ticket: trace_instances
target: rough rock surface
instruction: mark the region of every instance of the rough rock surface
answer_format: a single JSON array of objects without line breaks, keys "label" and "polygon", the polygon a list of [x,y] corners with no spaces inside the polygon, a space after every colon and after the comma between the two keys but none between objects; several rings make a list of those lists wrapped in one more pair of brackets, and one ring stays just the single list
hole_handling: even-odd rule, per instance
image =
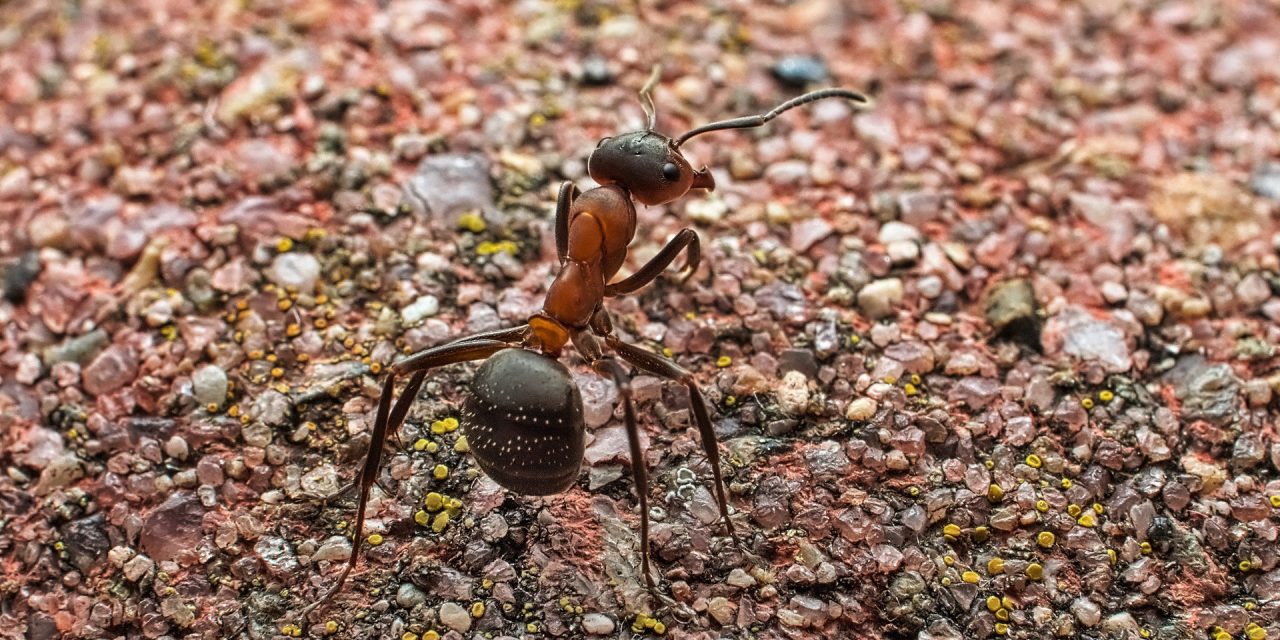
[{"label": "rough rock surface", "polygon": [[[1280,7],[1273,0],[991,3],[984,0],[732,2],[333,0],[104,2],[0,2],[0,638],[551,638],[668,636],[678,638],[1280,638],[1280,234]],[[339,595],[304,621],[299,613],[332,586],[350,553],[354,505],[342,488],[359,473],[387,367],[405,355],[474,332],[517,325],[539,308],[556,265],[554,195],[565,179],[591,189],[587,160],[598,139],[645,126],[638,90],[658,62],[657,131],[668,133],[765,110],[810,88],[841,85],[873,93],[874,109],[818,100],[755,129],[699,135],[681,147],[694,166],[709,166],[718,189],[639,209],[624,275],[640,267],[683,227],[699,232],[703,262],[685,283],[674,272],[607,304],[619,337],[676,360],[701,385],[718,443],[738,546],[725,535],[686,388],[641,374],[632,383],[648,476],[654,601],[641,576],[638,503],[617,385],[601,379],[570,350],[563,359],[581,385],[590,432],[582,477],[565,493],[537,498],[510,493],[481,473],[458,419],[474,364],[432,371],[387,451],[370,500],[360,563]]]}]

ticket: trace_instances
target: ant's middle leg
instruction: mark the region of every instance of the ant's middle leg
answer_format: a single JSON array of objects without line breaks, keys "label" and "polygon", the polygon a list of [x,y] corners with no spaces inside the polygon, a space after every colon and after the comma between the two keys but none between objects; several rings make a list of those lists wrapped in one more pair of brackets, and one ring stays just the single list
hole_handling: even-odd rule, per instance
[{"label": "ant's middle leg", "polygon": [[717,442],[704,398],[691,373],[672,361],[634,345],[625,342],[613,335],[609,335],[604,338],[607,345],[615,351],[624,360],[642,370],[654,375],[684,384],[688,389],[691,406],[699,433],[701,444],[713,472],[716,497],[721,516],[729,536],[737,542],[736,534],[729,516],[727,498],[725,493]]},{"label": "ant's middle leg", "polygon": [[[369,449],[359,477],[359,497],[351,554],[347,563],[335,584],[316,601],[302,610],[301,617],[304,621],[311,612],[337,594],[357,563],[362,542],[363,528],[371,490],[376,481],[381,464],[383,451],[388,434],[398,428],[405,418],[430,369],[452,364],[483,359],[512,346],[512,342],[478,337],[470,337],[457,342],[449,343],[425,350],[392,365],[387,372],[380,397]],[[392,407],[392,401],[397,375],[412,374],[408,384]],[[524,326],[509,331],[514,335],[523,335]]]},{"label": "ant's middle leg", "polygon": [[652,282],[670,265],[681,252],[687,250],[682,272],[681,282],[687,281],[696,271],[700,263],[701,258],[699,237],[693,229],[685,228],[678,232],[657,254],[638,270],[623,280],[605,286],[605,296],[615,296],[629,294]]}]

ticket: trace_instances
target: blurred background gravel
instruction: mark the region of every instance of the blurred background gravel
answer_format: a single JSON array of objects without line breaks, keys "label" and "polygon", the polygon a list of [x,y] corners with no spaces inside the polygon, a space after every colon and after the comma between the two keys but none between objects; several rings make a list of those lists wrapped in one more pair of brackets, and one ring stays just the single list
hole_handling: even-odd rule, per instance
[{"label": "blurred background gravel", "polygon": [[[1280,6],[1273,1],[989,2],[979,0],[746,2],[406,1],[82,1],[0,3],[0,636],[17,638],[438,637],[921,638],[1280,638],[1280,439],[1276,424],[1280,333]],[[724,539],[683,392],[648,376],[636,378],[663,602],[650,602],[638,572],[638,518],[614,387],[576,364],[591,430],[582,481],[563,496],[512,496],[479,474],[455,421],[471,366],[433,374],[386,464],[370,510],[368,553],[342,594],[304,626],[296,613],[331,584],[349,551],[350,501],[321,504],[354,476],[367,446],[381,368],[401,355],[459,335],[519,323],[539,307],[555,261],[550,216],[560,180],[591,186],[584,164],[597,139],[643,126],[637,92],[655,62],[664,65],[656,95],[659,129],[672,135],[708,121],[761,111],[810,87],[843,86],[874,94],[878,106],[863,113],[831,100],[789,113],[765,128],[703,136],[685,146],[694,164],[709,164],[720,188],[641,211],[632,268],[687,225],[703,236],[704,266],[684,287],[667,278],[609,306],[621,334],[695,370],[714,411],[741,547]]]}]

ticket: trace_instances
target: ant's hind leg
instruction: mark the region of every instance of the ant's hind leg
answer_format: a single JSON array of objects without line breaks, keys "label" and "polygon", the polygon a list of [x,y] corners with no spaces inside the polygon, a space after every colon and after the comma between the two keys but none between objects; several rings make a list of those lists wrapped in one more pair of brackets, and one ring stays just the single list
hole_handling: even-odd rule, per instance
[{"label": "ant's hind leg", "polygon": [[[460,338],[445,343],[445,345],[454,345],[482,340],[497,340],[513,344],[521,341],[528,332],[528,325],[519,326],[483,332]],[[391,421],[394,426],[387,430],[388,437],[396,438],[398,447],[403,449],[403,443],[399,441],[398,427],[402,422],[408,406],[401,410],[398,403],[391,415]],[[358,478],[345,485],[336,492],[320,500],[321,504],[326,506],[357,488],[361,482]],[[410,397],[409,404],[416,395],[420,382],[415,384],[412,380],[401,395],[401,401],[406,397]]]},{"label": "ant's hind leg", "polygon": [[[359,476],[359,500],[354,528],[351,554],[347,563],[334,585],[313,603],[303,609],[300,617],[304,624],[308,615],[338,593],[358,561],[362,540],[363,528],[371,490],[376,482],[388,433],[397,429],[404,420],[429,370],[450,364],[483,359],[512,346],[515,340],[506,341],[483,338],[467,338],[460,341],[431,348],[413,355],[389,367],[380,397],[369,449]],[[412,374],[410,380],[393,406],[392,401],[397,375]],[[524,336],[525,327],[508,330],[512,337]]]},{"label": "ant's hind leg", "polygon": [[640,513],[641,531],[640,530],[642,570],[648,591],[657,599],[658,595],[650,567],[649,517],[648,498],[649,489],[646,464],[640,442],[638,428],[633,406],[630,377],[620,364],[612,358],[597,359],[592,365],[598,372],[611,376],[616,384],[623,404],[626,429],[631,458],[631,464]]},{"label": "ant's hind leg", "polygon": [[681,283],[685,282],[696,272],[701,261],[700,240],[694,229],[686,228],[680,231],[651,259],[634,273],[620,281],[607,285],[605,289],[605,296],[615,296],[629,294],[652,282],[670,265],[681,252],[685,250],[686,256],[682,270]]},{"label": "ant's hind leg", "polygon": [[624,342],[612,334],[605,338],[607,344],[624,360],[642,370],[654,375],[684,384],[688,389],[691,406],[699,433],[702,447],[713,472],[716,498],[721,516],[729,536],[737,543],[737,538],[728,511],[728,504],[723,482],[720,458],[716,439],[705,401],[691,373],[674,362],[636,346]]}]

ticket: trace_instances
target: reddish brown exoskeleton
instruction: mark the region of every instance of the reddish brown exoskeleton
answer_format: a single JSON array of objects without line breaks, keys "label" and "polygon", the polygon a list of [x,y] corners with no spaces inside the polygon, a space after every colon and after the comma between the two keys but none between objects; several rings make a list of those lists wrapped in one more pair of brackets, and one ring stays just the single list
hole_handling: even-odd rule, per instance
[{"label": "reddish brown exoskeleton", "polygon": [[[656,279],[683,252],[685,278],[696,270],[700,261],[699,238],[691,228],[682,229],[662,250],[634,273],[615,282],[636,232],[637,218],[633,200],[646,205],[663,204],[682,197],[692,189],[714,189],[714,181],[706,167],[694,170],[679,147],[690,138],[713,131],[761,126],[787,110],[818,100],[837,97],[865,107],[871,101],[860,93],[842,89],[824,89],[800,95],[763,114],[730,119],[698,127],[674,139],[654,131],[656,117],[650,93],[658,77],[657,69],[640,93],[647,117],[647,129],[602,139],[588,160],[589,175],[601,185],[580,194],[570,181],[561,185],[555,216],[555,237],[561,268],[549,288],[542,310],[520,326],[465,337],[412,355],[390,366],[385,377],[368,454],[357,482],[360,492],[351,558],[330,590],[303,611],[303,617],[337,593],[358,560],[370,491],[377,478],[387,435],[398,430],[430,370],[454,363],[485,360],[476,373],[461,416],[461,426],[480,469],[505,488],[523,495],[544,495],[562,492],[577,482],[584,449],[583,405],[577,385],[558,358],[569,342],[595,369],[615,381],[624,410],[640,517],[641,562],[649,591],[656,589],[649,565],[648,483],[632,401],[629,373],[618,358],[645,373],[680,383],[688,389],[693,416],[714,478],[714,491],[727,534],[735,536],[725,493],[717,446],[707,406],[692,374],[671,360],[617,338],[603,303],[606,298],[632,293]],[[393,403],[397,378],[411,376]]]}]

